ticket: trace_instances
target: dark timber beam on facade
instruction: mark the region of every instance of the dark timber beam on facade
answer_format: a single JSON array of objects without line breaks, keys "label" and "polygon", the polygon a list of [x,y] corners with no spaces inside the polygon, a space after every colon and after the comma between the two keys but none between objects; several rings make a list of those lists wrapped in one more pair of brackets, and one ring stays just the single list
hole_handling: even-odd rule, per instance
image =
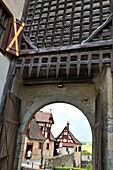
[{"label": "dark timber beam on facade", "polygon": [[113,15],[112,6],[110,11],[110,4],[109,0],[104,1],[100,0],[87,2],[83,0],[77,1],[70,1],[66,0],[63,2],[56,0],[53,1],[51,0],[47,2],[43,0],[41,1],[35,1],[29,0],[29,8],[26,8],[25,18],[25,28],[20,56],[17,61],[14,72],[14,75],[17,68],[23,76],[24,81],[34,82],[34,79],[40,83],[40,81],[45,80],[45,82],[58,80],[59,78],[67,80],[73,79],[73,81],[80,79],[83,74],[85,78],[87,77],[91,77],[98,73],[101,73],[104,65],[108,64],[111,65],[111,71],[112,69],[112,47],[113,43],[112,32],[112,19]]},{"label": "dark timber beam on facade", "polygon": [[112,46],[113,40],[112,42],[112,38],[111,40],[102,41],[88,42],[81,44],[68,46],[58,47],[54,48],[56,47],[47,48],[49,49],[41,49],[37,50],[35,49],[29,49],[21,50],[20,57],[24,55],[35,54],[35,55],[46,53],[62,52],[74,50],[79,50],[93,48],[97,48],[107,46]]},{"label": "dark timber beam on facade", "polygon": [[[52,80],[56,78],[56,80],[57,80],[62,77],[66,80],[67,79],[73,78],[73,81],[77,80],[77,78],[84,74],[85,78],[84,79],[91,76],[96,73],[97,75],[97,69],[101,74],[104,65],[107,64],[111,64],[111,61],[112,51],[109,46],[109,48],[107,49],[98,48],[98,50],[95,48],[88,51],[84,50],[84,51],[81,50],[77,52],[78,51],[73,51],[67,52],[67,51],[60,53],[59,51],[56,53],[51,54],[49,53],[36,53],[32,54],[24,55],[20,58],[19,57],[15,66],[14,75],[17,68],[18,69],[19,69],[21,74],[23,75],[23,78],[31,80],[35,77],[36,81],[39,80],[37,81],[45,80],[45,82],[47,82],[46,80]],[[95,64],[96,66],[94,70],[94,68]]]},{"label": "dark timber beam on facade", "polygon": [[39,80],[34,79],[28,80],[30,79],[24,79],[23,84],[24,85],[28,86],[31,85],[45,85],[45,84],[47,85],[52,84],[56,84],[56,85],[60,84],[64,85],[63,84],[73,83],[71,84],[75,83],[79,83],[77,84],[81,83],[86,84],[84,83],[89,84],[87,83],[92,84],[94,83],[94,81],[92,77],[88,78],[87,76],[84,80],[84,78],[78,78],[77,80],[77,78],[70,80],[72,79],[68,80],[70,79],[65,80],[67,79],[63,80],[62,78],[62,80],[58,79],[49,79],[51,80],[47,79],[37,79]]}]

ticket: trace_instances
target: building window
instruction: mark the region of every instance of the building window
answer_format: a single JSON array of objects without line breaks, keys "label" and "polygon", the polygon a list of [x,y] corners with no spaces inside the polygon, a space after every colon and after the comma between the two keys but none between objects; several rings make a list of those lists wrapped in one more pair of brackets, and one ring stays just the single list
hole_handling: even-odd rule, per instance
[{"label": "building window", "polygon": [[6,51],[5,50],[7,44],[8,36],[10,25],[11,14],[10,13],[3,3],[4,2],[0,2],[0,48],[2,51]]},{"label": "building window", "polygon": [[69,150],[66,146],[66,150],[68,153]]},{"label": "building window", "polygon": [[39,146],[38,149],[42,149],[42,144],[43,143],[39,142]]},{"label": "building window", "polygon": [[47,138],[50,139],[50,132],[48,132]]},{"label": "building window", "polygon": [[43,126],[39,127],[41,128],[41,131],[43,131]]},{"label": "building window", "polygon": [[46,150],[49,150],[49,143],[47,143],[46,146]]},{"label": "building window", "polygon": [[75,149],[76,153],[77,151],[77,146]]},{"label": "building window", "polygon": [[80,145],[78,149],[79,151],[80,153],[81,151],[81,147]]}]

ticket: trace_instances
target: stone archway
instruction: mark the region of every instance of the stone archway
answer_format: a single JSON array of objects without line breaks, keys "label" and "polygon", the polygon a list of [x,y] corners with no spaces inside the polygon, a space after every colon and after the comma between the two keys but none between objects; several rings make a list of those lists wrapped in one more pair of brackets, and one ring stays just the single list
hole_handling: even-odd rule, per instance
[{"label": "stone archway", "polygon": [[[29,122],[29,121],[36,112],[46,105],[53,103],[59,103],[59,102],[70,104],[76,107],[82,111],[88,120],[92,131],[92,137],[93,149],[93,153],[95,152],[94,141],[95,140],[93,129],[95,122],[95,117],[91,112],[91,111],[90,107],[83,103],[84,102],[79,101],[74,98],[67,95],[62,95],[62,96],[57,94],[57,95],[49,97],[46,98],[46,99],[39,101],[41,102],[36,101],[30,105],[25,114],[24,113],[24,117],[21,120],[21,125],[19,131],[19,139],[21,139],[21,141],[22,141],[20,145],[21,145],[21,158],[19,155],[19,159],[18,170],[20,169],[21,162],[23,150],[24,145],[24,141],[26,129]],[[94,158],[93,161],[94,163]]]},{"label": "stone archway", "polygon": [[75,99],[68,96],[55,95],[57,96],[52,96],[47,98],[44,100],[40,102],[37,101],[32,104],[27,110],[24,116],[21,121],[21,125],[20,130],[21,133],[24,133],[27,125],[27,123],[36,112],[46,105],[53,103],[56,103],[61,102],[70,104],[76,107],[82,111],[88,120],[91,127],[91,129],[94,125],[95,121],[95,117],[91,112],[91,111],[90,107],[89,107],[83,103],[79,101],[75,100],[73,100]]}]

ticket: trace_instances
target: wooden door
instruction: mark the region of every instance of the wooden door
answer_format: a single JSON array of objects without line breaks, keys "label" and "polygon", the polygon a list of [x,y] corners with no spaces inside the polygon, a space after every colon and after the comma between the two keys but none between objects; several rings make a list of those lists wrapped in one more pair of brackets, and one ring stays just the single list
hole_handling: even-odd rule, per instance
[{"label": "wooden door", "polygon": [[96,98],[96,110],[95,115],[96,113],[95,118],[95,169],[97,170],[101,170],[101,157],[102,151],[101,153],[102,145],[101,147],[102,143],[102,95],[100,91],[99,92]]},{"label": "wooden door", "polygon": [[14,158],[16,143],[18,131],[19,124],[19,120],[20,104],[21,103],[19,98],[14,95],[13,93],[9,92],[8,91],[7,98],[4,114],[3,122],[2,131],[0,135],[0,170],[12,170],[13,168]]}]

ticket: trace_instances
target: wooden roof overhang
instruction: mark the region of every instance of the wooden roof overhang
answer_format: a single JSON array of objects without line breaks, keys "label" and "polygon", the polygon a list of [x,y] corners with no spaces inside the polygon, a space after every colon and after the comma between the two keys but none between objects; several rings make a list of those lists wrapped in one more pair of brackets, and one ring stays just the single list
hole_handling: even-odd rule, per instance
[{"label": "wooden roof overhang", "polygon": [[21,53],[16,63],[14,73],[15,74],[16,69],[19,69],[22,75],[24,80],[24,84],[28,85],[31,84],[39,84],[65,82],[81,82],[92,81],[97,73],[101,73],[104,65],[109,63],[111,66],[111,70],[113,71],[112,57],[113,53],[112,51],[113,37],[112,31],[113,17],[112,10],[110,7],[111,4],[109,0],[69,0],[49,0],[51,1],[43,0],[38,1],[36,0],[29,0],[29,3],[27,3],[27,12],[23,14],[26,24],[24,33]]}]

